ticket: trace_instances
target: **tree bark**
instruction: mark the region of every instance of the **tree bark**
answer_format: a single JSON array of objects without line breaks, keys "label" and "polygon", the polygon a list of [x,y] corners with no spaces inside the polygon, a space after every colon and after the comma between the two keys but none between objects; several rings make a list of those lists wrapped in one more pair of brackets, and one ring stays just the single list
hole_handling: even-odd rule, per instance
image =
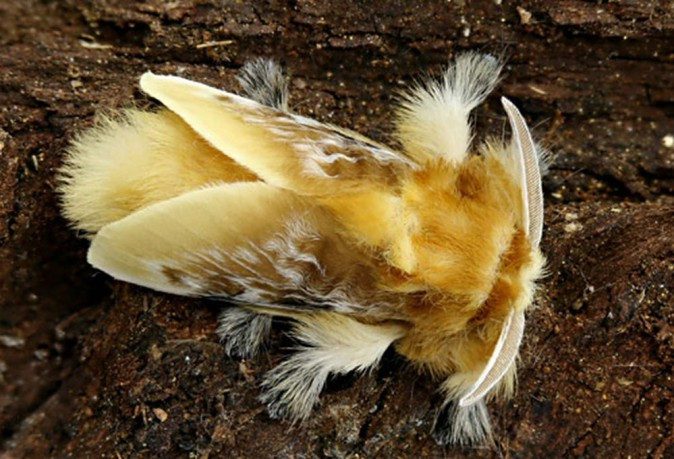
[{"label": "tree bark", "polygon": [[[156,455],[202,457],[417,457],[421,456],[490,457],[498,454],[525,457],[674,457],[674,306],[671,295],[674,282],[674,5],[668,1],[593,2],[579,1],[383,1],[379,2],[178,0],[173,2],[120,0],[5,0],[0,8],[0,457],[151,457]],[[54,176],[72,134],[91,124],[99,110],[152,103],[138,92],[137,77],[146,70],[179,75],[228,89],[236,89],[235,72],[250,57],[265,56],[279,58],[291,72],[291,104],[296,111],[387,141],[396,91],[426,72],[436,72],[456,53],[470,48],[504,55],[508,62],[503,83],[476,115],[478,133],[502,134],[506,122],[497,95],[511,97],[557,157],[543,183],[547,200],[544,250],[550,263],[535,308],[529,315],[521,361],[517,395],[510,403],[492,404],[496,449],[455,450],[438,447],[428,434],[437,402],[436,381],[416,373],[391,352],[376,375],[332,380],[311,420],[297,426],[269,418],[258,398],[260,376],[285,356],[282,323],[265,355],[249,362],[227,358],[214,333],[220,304],[163,295],[111,280],[85,265],[86,246],[59,216]]]}]

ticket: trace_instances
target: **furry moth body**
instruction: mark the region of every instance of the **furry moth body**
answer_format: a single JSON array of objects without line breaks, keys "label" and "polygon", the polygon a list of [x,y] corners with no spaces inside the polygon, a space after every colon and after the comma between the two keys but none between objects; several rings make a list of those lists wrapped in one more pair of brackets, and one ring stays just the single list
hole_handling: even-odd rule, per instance
[{"label": "furry moth body", "polygon": [[228,352],[246,356],[254,355],[267,337],[274,314],[293,320],[293,335],[301,344],[296,353],[267,374],[262,385],[270,413],[300,420],[307,417],[329,375],[371,369],[390,345],[418,367],[444,379],[441,387],[446,398],[435,425],[435,437],[442,443],[476,444],[491,436],[485,398],[512,392],[516,358],[524,326],[524,312],[530,304],[544,263],[539,244],[543,221],[539,163],[541,155],[516,107],[502,99],[513,132],[510,144],[488,141],[471,153],[470,112],[491,92],[499,79],[500,63],[490,56],[467,53],[448,66],[442,78],[410,90],[397,113],[397,137],[402,147],[400,152],[355,133],[290,113],[287,108],[287,87],[281,70],[271,61],[258,60],[245,65],[239,79],[249,99],[177,77],[146,74],[140,80],[141,89],[166,107],[156,112],[130,110],[81,134],[70,147],[60,177],[64,214],[76,228],[90,235],[89,263],[118,279],[177,295],[225,298],[240,306],[223,311],[219,330]]}]

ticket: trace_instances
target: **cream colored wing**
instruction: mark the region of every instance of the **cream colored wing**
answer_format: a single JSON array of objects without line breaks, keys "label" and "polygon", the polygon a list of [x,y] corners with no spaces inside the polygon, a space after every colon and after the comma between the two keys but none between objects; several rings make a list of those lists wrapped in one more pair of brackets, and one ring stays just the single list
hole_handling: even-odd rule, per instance
[{"label": "cream colored wing", "polygon": [[296,309],[317,308],[349,313],[391,311],[400,299],[399,294],[380,292],[377,275],[378,267],[371,257],[362,252],[337,232],[339,226],[330,214],[293,193],[258,182],[219,185],[191,192],[147,207],[102,228],[92,241],[88,256],[89,263],[115,278],[164,292],[190,296],[224,297],[232,301],[272,308]]},{"label": "cream colored wing", "polygon": [[185,120],[194,130],[215,147],[262,178],[266,183],[305,195],[322,196],[374,188],[388,187],[397,183],[401,174],[416,165],[409,158],[353,132],[326,125],[310,119],[278,110],[239,96],[175,76],[161,76],[146,72],[139,81],[143,91],[162,102],[165,106]]}]

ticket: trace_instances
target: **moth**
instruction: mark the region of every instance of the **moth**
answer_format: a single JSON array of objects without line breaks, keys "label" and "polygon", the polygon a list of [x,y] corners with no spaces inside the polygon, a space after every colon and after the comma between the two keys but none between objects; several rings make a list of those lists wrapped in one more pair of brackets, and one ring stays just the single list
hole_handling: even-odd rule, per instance
[{"label": "moth", "polygon": [[294,353],[263,377],[261,398],[273,417],[284,416],[296,421],[308,418],[329,375],[368,371],[391,345],[415,366],[442,380],[440,390],[444,397],[434,425],[434,436],[442,444],[476,445],[492,437],[485,399],[512,394],[518,350],[523,334],[526,310],[532,302],[545,262],[539,247],[543,227],[542,150],[533,140],[523,116],[509,100],[501,98],[513,135],[508,142],[494,138],[474,143],[469,113],[496,87],[503,63],[491,56],[465,52],[448,65],[442,76],[413,87],[402,98],[396,112],[395,149],[354,132],[295,114],[288,107],[288,83],[282,69],[272,61],[260,59],[247,63],[238,76],[247,98],[178,77],[144,73],[139,87],[165,107],[156,111],[132,109],[106,119],[77,136],[68,151],[59,177],[63,211],[73,227],[89,236],[88,263],[117,279],[178,296],[222,298],[235,305],[222,311],[218,331],[229,354],[250,358],[258,352],[270,332],[272,317],[279,316],[293,323],[291,334],[298,343]]}]

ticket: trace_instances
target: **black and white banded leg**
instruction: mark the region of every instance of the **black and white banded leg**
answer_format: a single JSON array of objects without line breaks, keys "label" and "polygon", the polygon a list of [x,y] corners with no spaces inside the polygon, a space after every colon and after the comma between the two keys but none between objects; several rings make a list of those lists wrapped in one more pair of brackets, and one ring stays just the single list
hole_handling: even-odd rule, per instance
[{"label": "black and white banded leg", "polygon": [[458,400],[448,399],[441,407],[436,417],[433,428],[433,435],[436,441],[440,444],[447,445],[458,445],[464,447],[468,447],[482,444],[486,441],[493,442],[491,429],[490,415],[483,399],[469,406],[463,407],[459,406]]},{"label": "black and white banded leg", "polygon": [[223,342],[226,352],[230,357],[251,358],[255,356],[266,342],[270,332],[272,323],[272,317],[265,314],[260,314],[242,307],[230,307],[223,310],[219,318],[219,325],[217,332]]},{"label": "black and white banded leg", "polygon": [[269,59],[258,58],[253,60],[246,62],[240,70],[237,78],[247,96],[251,99],[268,106],[288,112],[288,86],[286,76],[281,66],[274,61]]}]

